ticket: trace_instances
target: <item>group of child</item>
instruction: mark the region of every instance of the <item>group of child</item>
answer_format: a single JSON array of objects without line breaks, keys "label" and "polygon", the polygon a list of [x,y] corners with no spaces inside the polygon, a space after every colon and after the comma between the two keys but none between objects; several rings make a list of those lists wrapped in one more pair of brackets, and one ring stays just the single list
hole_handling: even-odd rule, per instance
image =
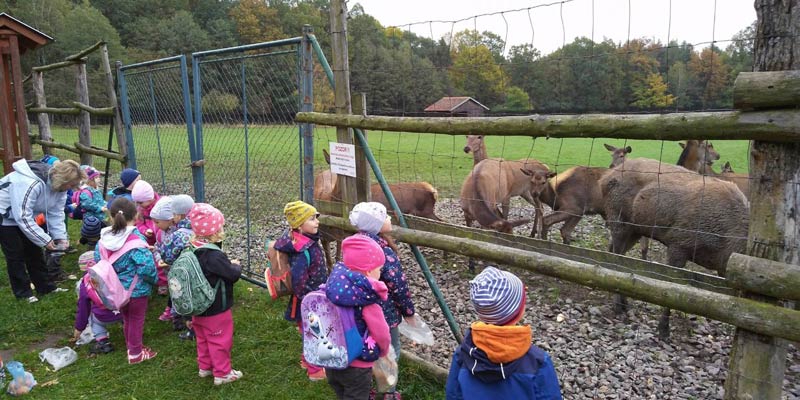
[{"label": "group of child", "polygon": [[[86,271],[101,260],[109,260],[123,288],[130,292],[130,298],[124,306],[112,311],[91,295],[93,289],[88,272],[78,283],[78,300],[74,333],[75,340],[86,327],[90,326],[95,342],[90,351],[94,353],[107,353],[114,350],[108,336],[107,324],[121,322],[126,345],[129,364],[137,364],[154,358],[158,353],[143,344],[143,330],[148,300],[155,286],[160,294],[168,295],[167,270],[185,249],[192,249],[205,278],[215,290],[213,303],[201,314],[192,316],[189,324],[189,337],[196,340],[199,377],[214,377],[214,385],[237,381],[244,374],[231,368],[230,356],[233,334],[233,321],[231,311],[233,303],[233,284],[241,277],[241,267],[238,261],[229,259],[217,245],[224,240],[224,215],[210,204],[196,203],[189,195],[161,196],[134,169],[124,169],[121,174],[122,186],[111,190],[107,205],[95,207],[103,213],[101,222],[108,219],[111,226],[102,227],[98,236],[84,236],[82,227],[82,243],[91,244],[93,238],[96,243],[95,249],[79,256],[79,269]],[[184,320],[172,310],[170,301],[160,319],[183,325]],[[80,194],[80,202],[74,205],[90,211],[86,204],[97,203],[93,191],[87,191],[93,195]],[[96,183],[90,177],[87,187],[96,189]]]},{"label": "group of child", "polygon": [[[129,364],[136,364],[153,358],[158,354],[142,344],[144,317],[152,287],[166,288],[166,271],[185,248],[192,248],[205,277],[216,291],[213,303],[204,313],[190,318],[195,333],[199,377],[214,377],[214,385],[236,381],[244,375],[231,367],[230,354],[233,338],[233,285],[241,276],[241,266],[217,247],[224,239],[224,215],[210,204],[196,203],[187,195],[160,197],[136,170],[125,169],[121,175],[123,186],[112,190],[112,200],[99,210],[111,214],[111,226],[102,228],[92,257],[80,257],[82,269],[117,251],[127,250],[126,244],[133,239],[145,240],[149,247],[133,247],[112,263],[124,288],[134,287],[130,302],[116,313],[106,310],[87,299],[85,283],[81,280],[75,331],[76,338],[89,323],[96,340],[93,351],[104,353],[113,350],[105,325],[122,319]],[[359,232],[342,241],[342,260],[335,263],[329,273],[320,241],[318,213],[313,206],[301,201],[287,203],[283,210],[289,227],[276,241],[275,249],[286,254],[290,264],[292,293],[284,318],[297,324],[301,337],[306,323],[299,313],[303,299],[310,292],[323,288],[329,301],[340,307],[352,308],[358,333],[369,345],[344,369],[327,369],[311,364],[301,353],[300,364],[311,381],[326,379],[339,399],[401,399],[394,386],[382,393],[372,390],[372,365],[378,358],[387,356],[392,347],[397,361],[400,355],[399,325],[402,320],[416,326],[414,305],[394,242],[388,234],[392,228],[390,217],[382,203],[358,203],[350,213],[350,222]],[[517,324],[525,314],[526,290],[519,277],[489,266],[470,282],[470,298],[480,321],[471,324],[463,342],[454,353],[446,388],[447,399],[523,398],[561,399],[560,389],[552,362],[547,353],[531,343],[531,327]],[[167,320],[175,316],[168,305],[160,319]]]}]

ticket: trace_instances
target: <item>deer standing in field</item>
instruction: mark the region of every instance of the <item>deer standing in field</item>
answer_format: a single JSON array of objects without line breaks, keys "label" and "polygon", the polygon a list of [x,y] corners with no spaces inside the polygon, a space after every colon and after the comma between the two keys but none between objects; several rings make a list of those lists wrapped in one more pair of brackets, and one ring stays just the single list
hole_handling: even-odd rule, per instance
[{"label": "deer standing in field", "polygon": [[560,222],[565,222],[560,230],[563,244],[571,244],[571,234],[584,215],[590,215],[599,214],[604,217],[604,203],[601,189],[598,183],[601,177],[612,168],[623,163],[626,156],[632,152],[632,147],[617,148],[604,143],[605,148],[610,152],[612,159],[609,168],[579,166],[573,167],[553,177],[539,197],[543,203],[548,205],[553,211],[544,217],[541,224],[540,238],[546,241],[549,227]]},{"label": "deer standing in field", "polygon": [[[741,191],[732,183],[700,175],[683,167],[665,164],[656,160],[634,159],[614,168],[602,177],[599,183],[602,190],[605,203],[606,223],[611,233],[609,251],[624,255],[640,237],[647,237],[657,240],[667,247],[667,264],[682,269],[689,260],[724,276],[726,264],[731,254],[745,249],[749,220],[749,203]],[[669,309],[665,308],[658,326],[659,336],[665,339],[669,337]],[[615,306],[615,312],[623,312],[626,307],[626,299],[618,294]]]},{"label": "deer standing in field", "polygon": [[714,149],[713,144],[704,140],[687,140],[686,143],[678,142],[679,146],[683,149],[676,164],[694,172],[702,173],[706,166],[710,166],[714,162],[720,159],[719,153]]},{"label": "deer standing in field", "polygon": [[466,144],[463,150],[466,154],[472,152],[473,156],[473,168],[480,162],[488,158],[488,154],[484,140],[483,135],[467,135],[466,140]]},{"label": "deer standing in field", "polygon": [[712,176],[719,179],[734,183],[749,200],[749,183],[750,179],[748,174],[735,173],[731,167],[730,162],[726,162],[719,173],[714,172],[710,165],[705,165],[702,173],[708,176]]}]

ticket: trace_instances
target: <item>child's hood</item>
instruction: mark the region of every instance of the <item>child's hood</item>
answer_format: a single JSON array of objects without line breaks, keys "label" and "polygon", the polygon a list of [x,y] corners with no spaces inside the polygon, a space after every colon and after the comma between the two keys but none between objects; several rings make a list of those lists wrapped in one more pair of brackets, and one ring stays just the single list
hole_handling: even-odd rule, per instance
[{"label": "child's hood", "polygon": [[127,226],[124,231],[117,234],[112,233],[112,227],[106,227],[102,229],[99,242],[104,248],[110,251],[115,251],[123,247],[129,236],[136,228],[133,226]]},{"label": "child's hood", "polygon": [[471,327],[470,331],[459,348],[459,356],[463,365],[467,366],[472,375],[484,382],[497,382],[508,378],[517,372],[526,373],[535,372],[544,361],[546,354],[538,348],[533,357],[525,357],[531,348],[531,326],[498,326],[486,324],[482,322],[476,322]]},{"label": "child's hood", "polygon": [[361,273],[352,271],[346,267],[342,262],[336,262],[326,284],[326,296],[335,304],[347,307],[364,306],[387,300],[388,290],[385,284],[381,281],[370,279]]}]

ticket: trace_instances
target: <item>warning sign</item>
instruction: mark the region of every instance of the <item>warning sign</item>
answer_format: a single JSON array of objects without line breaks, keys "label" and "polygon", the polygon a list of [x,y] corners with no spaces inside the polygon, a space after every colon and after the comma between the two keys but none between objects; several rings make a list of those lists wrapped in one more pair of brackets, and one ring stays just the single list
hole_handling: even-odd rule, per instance
[{"label": "warning sign", "polygon": [[346,175],[347,176],[356,177],[355,146],[352,144],[330,142],[330,157],[331,171],[336,174]]}]

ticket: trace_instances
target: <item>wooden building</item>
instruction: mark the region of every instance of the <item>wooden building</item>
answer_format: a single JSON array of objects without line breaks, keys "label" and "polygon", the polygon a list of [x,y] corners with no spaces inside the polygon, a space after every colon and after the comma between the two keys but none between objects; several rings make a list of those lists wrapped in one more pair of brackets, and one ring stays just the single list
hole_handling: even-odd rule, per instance
[{"label": "wooden building", "polygon": [[28,135],[28,125],[27,114],[25,110],[24,95],[22,84],[23,78],[20,61],[20,55],[54,41],[51,37],[33,28],[21,21],[5,13],[0,13],[0,54],[2,58],[2,67],[0,67],[0,125],[2,145],[0,152],[2,159],[5,173],[11,172],[13,162],[19,159],[32,157],[30,142]]},{"label": "wooden building", "polygon": [[448,116],[471,117],[478,117],[483,116],[486,111],[490,109],[471,97],[444,97],[424,109],[425,112],[448,114]]}]

